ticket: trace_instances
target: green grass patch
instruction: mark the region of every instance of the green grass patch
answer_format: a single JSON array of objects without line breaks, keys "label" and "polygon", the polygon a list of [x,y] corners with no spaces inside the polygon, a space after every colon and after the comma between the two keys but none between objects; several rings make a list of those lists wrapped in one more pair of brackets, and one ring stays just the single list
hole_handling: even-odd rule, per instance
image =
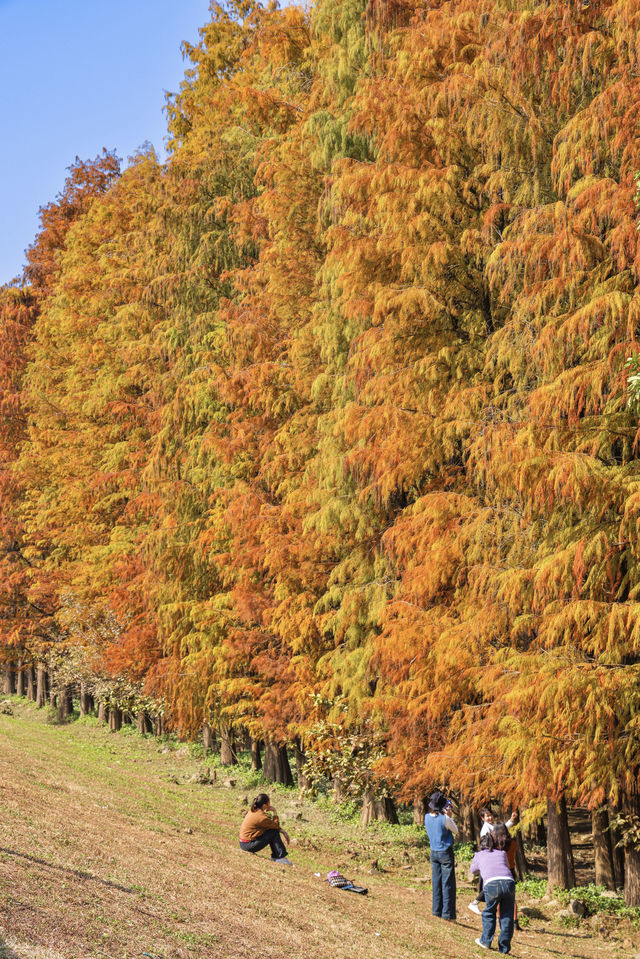
[{"label": "green grass patch", "polygon": [[471,861],[476,851],[475,845],[470,842],[461,842],[456,844],[454,848],[455,852],[455,858],[456,862],[466,863]]},{"label": "green grass patch", "polygon": [[529,875],[523,880],[516,883],[516,896],[523,895],[531,899],[542,899],[546,893],[547,889],[547,882],[546,878],[539,878]]},{"label": "green grass patch", "polygon": [[626,907],[622,896],[613,896],[602,887],[594,884],[577,887],[568,890],[555,890],[558,901],[567,906],[571,900],[577,900],[585,905],[588,915],[601,914],[608,914],[636,921],[640,921],[640,907]]}]

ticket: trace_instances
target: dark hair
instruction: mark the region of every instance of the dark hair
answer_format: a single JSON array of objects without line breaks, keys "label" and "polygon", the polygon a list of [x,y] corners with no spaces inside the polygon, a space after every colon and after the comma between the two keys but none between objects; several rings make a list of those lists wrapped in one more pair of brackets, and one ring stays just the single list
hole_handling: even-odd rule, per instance
[{"label": "dark hair", "polygon": [[493,810],[489,807],[483,807],[480,811],[480,815],[483,819],[485,815],[486,814],[493,815]]},{"label": "dark hair", "polygon": [[491,851],[493,848],[493,839],[490,831],[480,838],[479,847],[480,850],[487,850]]},{"label": "dark hair", "polygon": [[432,793],[429,802],[429,809],[434,812],[442,813],[447,803],[447,798],[439,791]]},{"label": "dark hair", "polygon": [[511,841],[511,837],[505,823],[499,822],[494,827],[492,834],[493,848],[503,851],[506,851],[509,846]]},{"label": "dark hair", "polygon": [[251,805],[251,811],[254,812],[263,807],[264,805],[269,803],[269,797],[266,793],[261,793],[254,799]]}]

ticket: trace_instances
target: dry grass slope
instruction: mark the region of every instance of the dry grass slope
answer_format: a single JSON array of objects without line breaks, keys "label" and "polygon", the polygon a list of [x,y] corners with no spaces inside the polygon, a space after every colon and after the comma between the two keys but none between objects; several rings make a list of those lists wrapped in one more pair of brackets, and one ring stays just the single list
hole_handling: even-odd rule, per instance
[{"label": "dry grass slope", "polygon": [[[299,840],[292,852],[296,868],[274,867],[265,856],[250,857],[238,850],[236,838],[245,790],[189,782],[201,765],[183,749],[176,752],[128,731],[115,736],[92,720],[57,726],[26,702],[14,701],[13,716],[0,715],[0,959],[195,959],[201,957],[225,959],[352,959],[457,959],[483,953],[473,944],[480,922],[465,909],[471,890],[461,890],[459,924],[451,925],[430,918],[430,889],[415,878],[429,873],[424,850],[412,839],[401,852],[410,865],[404,870],[369,876],[357,849],[364,841],[326,812],[300,802],[293,792],[278,797],[278,805]],[[586,930],[568,930],[548,925],[517,935],[512,954],[528,959],[561,956],[570,959],[629,959],[629,941],[597,939]],[[362,897],[334,890],[313,874],[338,866],[369,887],[370,896]],[[385,830],[366,835],[366,857],[384,860],[393,841]]]}]

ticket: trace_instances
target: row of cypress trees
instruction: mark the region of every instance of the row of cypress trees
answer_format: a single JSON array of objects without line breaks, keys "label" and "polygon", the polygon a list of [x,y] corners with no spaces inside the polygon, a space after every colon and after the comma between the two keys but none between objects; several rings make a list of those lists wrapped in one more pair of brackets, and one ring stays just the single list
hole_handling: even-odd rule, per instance
[{"label": "row of cypress trees", "polygon": [[0,642],[11,669],[46,665],[55,683],[105,684],[160,701],[168,722],[186,736],[205,728],[242,731],[276,749],[290,742],[341,789],[418,801],[437,782],[473,802],[493,795],[554,817],[573,803],[613,807],[626,842],[626,901],[640,903],[640,857],[632,837],[640,821],[638,531],[638,417],[626,385],[640,318],[638,229],[634,177],[640,166],[638,0],[542,1],[317,0],[308,11],[241,0],[212,8],[198,45],[184,47],[189,64],[181,90],[168,100],[169,160],[164,164],[147,148],[123,168],[112,153],[72,165],[64,191],[46,208],[23,275],[0,293]]}]

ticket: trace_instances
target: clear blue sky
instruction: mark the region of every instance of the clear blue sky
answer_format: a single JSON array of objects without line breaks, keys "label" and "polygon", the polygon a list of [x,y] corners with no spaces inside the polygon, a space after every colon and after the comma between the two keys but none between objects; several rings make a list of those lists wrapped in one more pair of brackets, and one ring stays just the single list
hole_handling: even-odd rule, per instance
[{"label": "clear blue sky", "polygon": [[26,249],[38,229],[38,208],[52,200],[63,186],[67,168],[77,155],[83,160],[96,156],[102,148],[115,149],[124,160],[148,139],[164,157],[165,117],[163,111],[165,91],[177,91],[185,68],[179,48],[183,40],[198,41],[198,28],[208,20],[209,0],[0,0],[0,93],[2,133],[0,152],[0,285],[20,273]]}]

